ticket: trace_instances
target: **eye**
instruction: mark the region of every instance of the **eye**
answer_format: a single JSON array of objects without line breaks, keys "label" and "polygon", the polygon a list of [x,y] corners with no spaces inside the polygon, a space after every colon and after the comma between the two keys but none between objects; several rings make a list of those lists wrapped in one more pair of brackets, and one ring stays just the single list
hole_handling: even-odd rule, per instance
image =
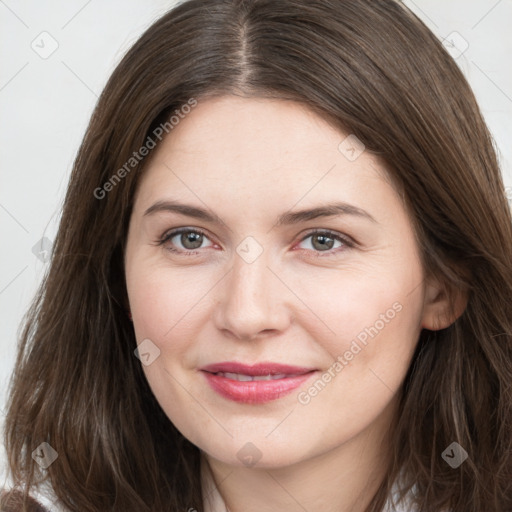
[{"label": "eye", "polygon": [[[341,251],[354,247],[355,243],[349,238],[340,234],[327,230],[316,230],[311,232],[301,240],[301,243],[306,240],[311,239],[309,244],[312,249],[315,256],[317,257],[330,256]],[[337,248],[338,249],[332,250],[337,240],[342,245]],[[327,254],[320,254],[325,253]]]},{"label": "eye", "polygon": [[[158,246],[165,245],[167,250],[186,256],[191,256],[199,253],[195,249],[201,249],[205,240],[209,240],[206,233],[199,229],[185,227],[172,230],[164,234],[156,243]],[[344,251],[355,246],[355,243],[348,237],[329,230],[315,230],[303,237],[300,244],[311,238],[310,249],[308,252],[312,252],[317,257],[331,256],[341,251]],[[338,248],[333,248],[336,242],[339,242]]]},{"label": "eye", "polygon": [[[157,245],[162,245],[167,244],[166,249],[172,252],[180,253],[187,255],[198,254],[193,250],[200,249],[205,239],[208,239],[205,233],[199,229],[185,228],[179,228],[166,233],[157,243]],[[183,248],[179,248],[180,243]],[[178,250],[175,247],[178,244]],[[173,239],[177,239],[174,242]]]}]

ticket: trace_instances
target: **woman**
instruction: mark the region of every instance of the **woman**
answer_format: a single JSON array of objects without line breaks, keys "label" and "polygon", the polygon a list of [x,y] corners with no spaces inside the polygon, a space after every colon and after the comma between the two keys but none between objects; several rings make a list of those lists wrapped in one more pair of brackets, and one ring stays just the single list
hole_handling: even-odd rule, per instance
[{"label": "woman", "polygon": [[[304,510],[501,512],[512,509],[511,361],[512,247],[511,216],[491,139],[467,81],[432,33],[400,3],[393,1],[192,1],[180,3],[145,32],[117,67],[98,102],[72,173],[50,269],[27,319],[12,385],[4,438],[14,481],[25,493],[59,511],[201,511]],[[21,493],[11,492],[4,497],[4,510],[20,510]]]}]

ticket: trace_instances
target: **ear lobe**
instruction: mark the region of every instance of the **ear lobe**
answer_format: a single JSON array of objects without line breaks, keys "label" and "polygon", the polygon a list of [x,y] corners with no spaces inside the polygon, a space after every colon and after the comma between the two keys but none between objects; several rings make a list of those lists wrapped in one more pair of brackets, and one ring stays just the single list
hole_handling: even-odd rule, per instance
[{"label": "ear lobe", "polygon": [[421,326],[423,328],[434,331],[440,330],[448,327],[456,321],[463,313],[467,307],[469,292],[454,288],[450,290],[440,284],[439,281],[427,282],[424,297],[424,305]]}]

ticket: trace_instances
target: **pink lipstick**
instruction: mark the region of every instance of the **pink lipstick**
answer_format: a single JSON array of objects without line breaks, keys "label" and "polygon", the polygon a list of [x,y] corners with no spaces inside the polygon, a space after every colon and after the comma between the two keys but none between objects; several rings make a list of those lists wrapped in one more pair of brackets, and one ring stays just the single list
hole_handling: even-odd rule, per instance
[{"label": "pink lipstick", "polygon": [[317,369],[272,363],[260,363],[251,366],[236,362],[222,362],[200,368],[212,389],[224,397],[237,402],[249,404],[259,404],[278,399],[294,390],[307,380],[315,373]]}]

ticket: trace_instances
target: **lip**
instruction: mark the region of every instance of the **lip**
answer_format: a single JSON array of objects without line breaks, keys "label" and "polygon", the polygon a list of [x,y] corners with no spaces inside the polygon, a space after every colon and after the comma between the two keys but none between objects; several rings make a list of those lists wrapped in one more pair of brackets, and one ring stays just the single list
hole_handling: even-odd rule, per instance
[{"label": "lip", "polygon": [[269,362],[258,363],[250,366],[239,362],[221,362],[202,367],[201,370],[211,373],[225,372],[232,373],[238,373],[253,376],[258,376],[282,374],[291,375],[301,375],[316,370],[316,368],[301,367]]},{"label": "lip", "polygon": [[[288,394],[312,377],[316,373],[316,369],[271,363],[261,363],[250,366],[235,362],[225,362],[206,366],[200,369],[211,388],[223,397],[239,403],[252,404],[260,404],[279,399]],[[216,375],[217,372],[228,373],[237,373],[252,376],[260,376],[284,374],[285,377],[271,380],[249,381],[239,381],[220,375]]]}]

